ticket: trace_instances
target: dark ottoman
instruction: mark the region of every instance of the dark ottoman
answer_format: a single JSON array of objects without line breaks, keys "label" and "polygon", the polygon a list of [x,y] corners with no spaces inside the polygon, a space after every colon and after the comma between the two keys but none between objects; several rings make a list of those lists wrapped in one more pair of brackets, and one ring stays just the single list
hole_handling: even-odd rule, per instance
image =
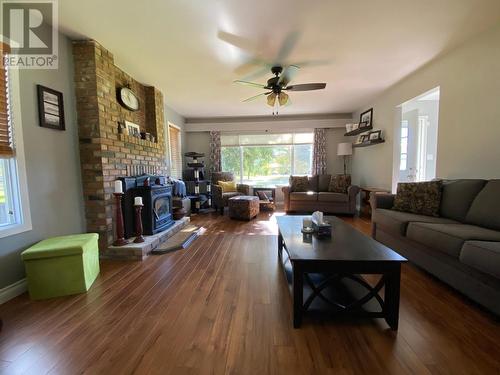
[{"label": "dark ottoman", "polygon": [[229,214],[230,218],[235,219],[250,220],[256,216],[259,212],[259,201],[258,197],[254,196],[236,196],[228,200]]}]

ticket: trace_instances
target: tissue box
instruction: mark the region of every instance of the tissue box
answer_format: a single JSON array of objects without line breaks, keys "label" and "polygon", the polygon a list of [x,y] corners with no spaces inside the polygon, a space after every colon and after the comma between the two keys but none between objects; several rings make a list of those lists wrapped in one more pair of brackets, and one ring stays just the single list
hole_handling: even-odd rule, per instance
[{"label": "tissue box", "polygon": [[331,237],[332,231],[332,227],[330,223],[326,223],[318,224],[314,221],[312,223],[313,228],[316,233],[318,237]]}]

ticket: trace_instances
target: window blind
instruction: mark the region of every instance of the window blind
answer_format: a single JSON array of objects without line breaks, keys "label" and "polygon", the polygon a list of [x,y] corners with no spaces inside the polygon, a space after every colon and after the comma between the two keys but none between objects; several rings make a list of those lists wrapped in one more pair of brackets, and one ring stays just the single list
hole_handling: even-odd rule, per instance
[{"label": "window blind", "polygon": [[252,146],[275,145],[313,144],[313,132],[309,133],[278,133],[256,134],[221,134],[221,146]]},{"label": "window blind", "polygon": [[182,165],[181,142],[181,135],[180,130],[176,127],[169,125],[169,140],[170,148],[171,170],[171,176],[175,178],[181,178],[182,174]]},{"label": "window blind", "polygon": [[7,70],[4,64],[4,57],[11,51],[8,45],[0,42],[0,54],[1,58],[0,67],[0,157],[10,157],[14,155],[13,143],[9,109],[8,84],[8,79]]}]

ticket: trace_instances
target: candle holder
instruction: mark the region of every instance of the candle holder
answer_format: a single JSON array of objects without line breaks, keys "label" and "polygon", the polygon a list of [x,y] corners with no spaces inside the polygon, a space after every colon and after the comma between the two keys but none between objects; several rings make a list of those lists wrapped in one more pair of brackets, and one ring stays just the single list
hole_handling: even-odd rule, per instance
[{"label": "candle holder", "polygon": [[136,233],[136,237],[133,242],[136,243],[141,243],[145,241],[145,240],[142,234],[143,234],[142,216],[141,213],[143,207],[142,203],[141,205],[134,205],[135,209]]},{"label": "candle holder", "polygon": [[116,218],[116,239],[113,243],[114,246],[123,246],[129,243],[124,237],[124,225],[122,209],[121,201],[122,199],[123,193],[114,193],[115,198],[115,202],[116,208],[115,206]]}]

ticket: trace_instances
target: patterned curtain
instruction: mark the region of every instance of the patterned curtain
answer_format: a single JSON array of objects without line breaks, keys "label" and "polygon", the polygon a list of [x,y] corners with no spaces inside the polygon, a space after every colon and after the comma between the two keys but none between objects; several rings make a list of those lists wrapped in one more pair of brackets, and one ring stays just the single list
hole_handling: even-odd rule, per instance
[{"label": "patterned curtain", "polygon": [[210,131],[210,157],[209,157],[211,164],[211,169],[210,167],[211,172],[221,172],[221,138],[220,131]]},{"label": "patterned curtain", "polygon": [[321,175],[326,173],[326,162],[327,158],[326,143],[326,129],[322,128],[315,128],[314,131],[313,159],[312,174],[315,175]]}]

